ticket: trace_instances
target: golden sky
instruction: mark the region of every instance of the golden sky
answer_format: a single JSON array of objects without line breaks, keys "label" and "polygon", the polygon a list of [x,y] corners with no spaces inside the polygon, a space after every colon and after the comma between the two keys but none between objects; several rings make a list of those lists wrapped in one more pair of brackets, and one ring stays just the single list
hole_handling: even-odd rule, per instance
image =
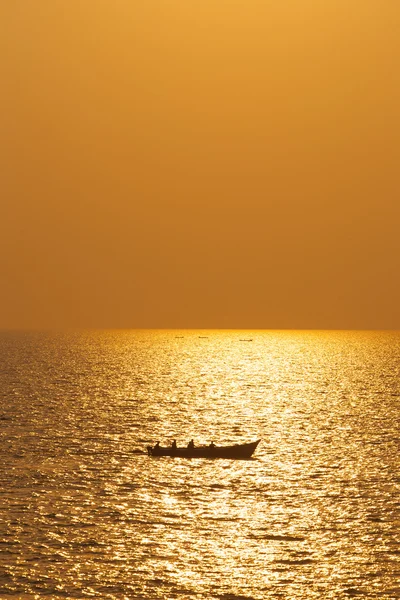
[{"label": "golden sky", "polygon": [[14,0],[0,2],[0,203],[0,328],[59,327],[400,328],[400,1],[392,0]]}]

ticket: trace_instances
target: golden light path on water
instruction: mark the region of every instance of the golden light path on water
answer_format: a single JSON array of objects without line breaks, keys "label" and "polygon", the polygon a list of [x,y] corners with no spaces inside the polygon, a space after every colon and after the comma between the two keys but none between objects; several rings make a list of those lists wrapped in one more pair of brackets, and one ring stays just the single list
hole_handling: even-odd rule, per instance
[{"label": "golden light path on water", "polygon": [[[399,464],[400,334],[385,332],[141,331],[93,332],[60,334],[2,334],[0,339],[3,361],[0,456],[2,462],[0,508],[0,598],[36,598],[186,598],[235,600],[273,598],[399,598]],[[179,447],[193,438],[197,444],[214,442],[218,445],[262,440],[251,461],[164,458],[150,458],[141,452],[159,439],[164,446],[176,439]]]}]

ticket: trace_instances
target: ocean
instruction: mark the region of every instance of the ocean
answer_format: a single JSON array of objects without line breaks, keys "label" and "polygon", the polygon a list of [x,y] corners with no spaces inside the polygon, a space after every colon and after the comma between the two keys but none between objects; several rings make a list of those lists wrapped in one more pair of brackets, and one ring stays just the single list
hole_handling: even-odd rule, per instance
[{"label": "ocean", "polygon": [[[400,598],[400,468],[399,435],[400,411],[400,332],[295,331],[113,330],[69,332],[4,332],[0,333],[0,598],[209,599],[231,600],[296,599]],[[153,443],[186,445],[193,437],[195,444],[232,444],[261,440],[252,460],[150,458],[145,454],[146,446]]]}]

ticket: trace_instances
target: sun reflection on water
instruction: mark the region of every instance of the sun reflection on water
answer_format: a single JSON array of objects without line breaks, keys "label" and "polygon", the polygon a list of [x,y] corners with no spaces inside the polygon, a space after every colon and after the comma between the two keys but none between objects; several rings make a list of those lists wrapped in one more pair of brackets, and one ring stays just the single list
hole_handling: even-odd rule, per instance
[{"label": "sun reflection on water", "polygon": [[[10,401],[3,410],[2,481],[5,531],[0,540],[7,551],[0,559],[5,574],[0,592],[19,597],[43,596],[165,599],[186,597],[260,600],[279,596],[291,599],[365,597],[396,598],[400,593],[396,579],[399,567],[399,451],[400,335],[384,333],[306,332],[169,332],[96,332],[73,338],[40,338],[40,343],[32,342],[29,374],[4,381]],[[138,451],[160,439],[166,445],[176,438],[181,446],[194,437],[196,444],[248,442],[262,437],[253,461],[153,459]],[[30,352],[26,344],[19,352]]]}]

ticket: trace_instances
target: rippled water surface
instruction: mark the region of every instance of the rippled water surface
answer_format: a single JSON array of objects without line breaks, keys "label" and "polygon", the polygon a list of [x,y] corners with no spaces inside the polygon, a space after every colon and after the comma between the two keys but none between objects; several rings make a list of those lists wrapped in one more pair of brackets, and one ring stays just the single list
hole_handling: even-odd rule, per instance
[{"label": "rippled water surface", "polygon": [[[384,332],[112,331],[59,334],[7,333],[0,334],[0,598],[104,598],[260,600],[266,598],[400,598],[400,499],[399,488],[400,334]],[[236,443],[262,439],[253,459],[248,461],[165,458],[150,458],[137,451],[158,440],[168,445],[175,437],[181,446],[193,437],[196,443]]]}]

